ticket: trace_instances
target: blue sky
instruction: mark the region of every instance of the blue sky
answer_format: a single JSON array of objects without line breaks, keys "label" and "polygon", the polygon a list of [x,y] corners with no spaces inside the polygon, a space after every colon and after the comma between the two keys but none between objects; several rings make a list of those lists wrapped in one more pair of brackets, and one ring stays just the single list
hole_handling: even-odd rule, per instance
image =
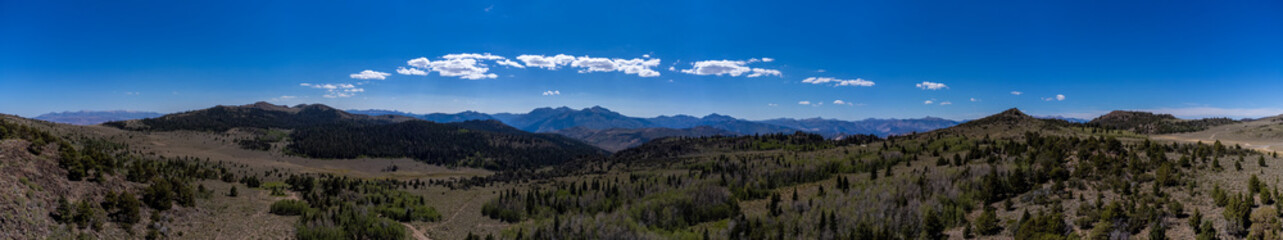
[{"label": "blue sky", "polygon": [[420,113],[472,110],[484,112],[525,112],[543,106],[588,107],[598,105],[633,116],[726,114],[747,119],[824,117],[839,119],[937,117],[969,120],[1016,106],[1034,115],[1060,115],[1089,118],[1117,108],[1166,112],[1183,117],[1223,116],[1256,117],[1283,113],[1283,18],[1283,3],[1276,1],[1156,2],[1106,1],[847,1],[840,2],[670,1],[414,1],[362,2],[170,1],[0,1],[0,112],[25,116],[65,110],[138,110],[168,112],[267,101],[281,104],[322,103],[345,109],[390,109]]}]

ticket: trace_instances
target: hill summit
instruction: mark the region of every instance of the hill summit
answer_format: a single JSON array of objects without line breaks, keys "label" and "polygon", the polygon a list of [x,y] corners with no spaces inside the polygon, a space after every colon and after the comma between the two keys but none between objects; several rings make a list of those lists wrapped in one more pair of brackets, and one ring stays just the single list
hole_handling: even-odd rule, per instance
[{"label": "hill summit", "polygon": [[1120,111],[1111,112],[1092,120],[1087,123],[1097,126],[1108,128],[1126,130],[1144,134],[1159,134],[1200,131],[1215,126],[1239,122],[1228,118],[1209,118],[1193,120],[1186,120],[1177,118],[1170,114],[1158,114],[1146,112],[1134,111]]}]

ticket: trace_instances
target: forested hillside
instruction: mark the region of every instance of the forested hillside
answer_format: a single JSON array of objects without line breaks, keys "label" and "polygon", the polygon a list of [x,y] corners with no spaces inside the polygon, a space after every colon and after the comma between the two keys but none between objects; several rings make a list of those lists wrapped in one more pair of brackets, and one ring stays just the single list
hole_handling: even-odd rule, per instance
[{"label": "forested hillside", "polygon": [[1144,134],[1160,134],[1190,132],[1199,131],[1211,127],[1239,122],[1234,120],[1226,118],[1210,118],[1191,120],[1179,119],[1169,114],[1157,114],[1145,112],[1127,111],[1115,111],[1099,117],[1087,123],[1106,128],[1126,130]]},{"label": "forested hillside", "polygon": [[296,129],[290,138],[294,139],[288,148],[292,152],[315,158],[335,158],[380,157],[389,158],[408,157],[434,164],[475,167],[497,170],[501,169],[526,168],[555,165],[577,158],[603,157],[604,151],[569,138],[553,134],[532,134],[511,128],[494,121],[472,121],[448,124],[441,124],[423,121],[408,121],[394,124],[358,124],[354,123],[319,125]]},{"label": "forested hillside", "polygon": [[103,123],[108,126],[131,130],[164,131],[173,131],[180,130],[221,132],[236,128],[255,128],[266,129],[270,128],[291,129],[309,126],[350,122],[367,123],[391,123],[412,120],[412,118],[389,115],[374,117],[349,113],[319,104],[290,107],[273,105],[265,102],[259,102],[254,104],[241,106],[221,106],[200,110],[166,115],[157,118]]},{"label": "forested hillside", "polygon": [[1220,144],[1157,143],[1135,133],[1030,117],[1014,109],[1000,114],[939,131],[880,140],[876,138],[838,142],[808,134],[664,139],[617,153],[608,162],[585,165],[580,173],[556,177],[553,182],[505,191],[487,203],[481,213],[498,220],[519,223],[501,235],[506,239],[642,238],[647,239],[685,238],[696,239],[943,239],[947,238],[1050,239],[1125,239],[1135,236],[1159,239],[1275,238],[1282,214],[1273,202],[1282,196],[1275,185],[1282,177],[1270,170],[1280,164],[1277,156]]},{"label": "forested hillside", "polygon": [[284,142],[284,152],[313,158],[344,159],[363,157],[388,158],[412,158],[434,164],[483,168],[496,170],[515,168],[533,168],[559,164],[576,158],[605,156],[605,151],[572,139],[553,134],[533,134],[507,126],[495,120],[455,122],[446,124],[430,122],[396,115],[372,116],[348,113],[322,105],[278,106],[261,102],[243,106],[223,106],[147,119],[108,123],[104,125],[130,130],[145,131],[175,131],[179,130],[217,132],[224,132],[235,129],[256,135],[252,138],[236,140],[243,148],[259,150],[273,150],[273,143]]}]

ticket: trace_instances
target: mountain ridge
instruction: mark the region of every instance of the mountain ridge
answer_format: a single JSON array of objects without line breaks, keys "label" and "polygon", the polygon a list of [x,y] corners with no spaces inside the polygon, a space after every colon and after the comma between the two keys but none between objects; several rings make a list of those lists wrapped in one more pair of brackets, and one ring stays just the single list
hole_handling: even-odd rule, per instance
[{"label": "mountain ridge", "polygon": [[[682,129],[703,126],[713,127],[744,135],[756,134],[787,133],[798,131],[813,132],[829,138],[833,138],[858,134],[872,134],[880,136],[900,135],[916,132],[924,132],[958,124],[958,121],[935,117],[897,119],[893,118],[887,119],[871,118],[853,121],[836,119],[814,118],[801,119],[787,118],[779,118],[763,120],[746,120],[723,114],[713,113],[700,117],[684,114],[664,115],[648,118],[627,116],[600,106],[578,109],[563,107],[538,107],[527,113],[500,113],[488,114],[471,111],[455,113],[440,113],[418,114],[387,110],[359,110],[351,111],[374,114],[393,114],[440,122],[451,122],[463,119],[495,119],[517,128],[532,132],[555,132],[559,130],[580,127],[596,130],[616,128],[661,128]],[[472,115],[472,117],[457,117],[460,115]],[[824,120],[818,123],[812,119]]]},{"label": "mountain ridge", "polygon": [[39,115],[32,118],[33,119],[77,125],[93,125],[106,122],[128,120],[156,117],[163,115],[161,113],[145,111],[119,110],[97,111],[82,110],[78,111],[52,112]]}]

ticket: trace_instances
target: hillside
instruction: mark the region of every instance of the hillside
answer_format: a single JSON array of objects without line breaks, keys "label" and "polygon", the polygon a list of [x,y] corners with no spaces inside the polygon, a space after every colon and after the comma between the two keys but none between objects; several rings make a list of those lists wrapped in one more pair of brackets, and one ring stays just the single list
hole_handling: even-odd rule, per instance
[{"label": "hillside", "polygon": [[157,117],[163,114],[152,112],[130,111],[117,110],[119,111],[87,111],[46,113],[33,118],[35,119],[53,122],[77,125],[93,125],[106,122],[139,119]]},{"label": "hillside", "polygon": [[638,146],[651,140],[669,137],[692,137],[715,136],[732,136],[737,134],[732,132],[716,128],[705,126],[681,129],[663,128],[645,128],[627,129],[621,128],[603,129],[599,130],[582,127],[575,127],[551,132],[579,140],[584,142],[612,152],[616,152],[625,149]]},{"label": "hillside", "polygon": [[259,102],[254,104],[238,106],[218,106],[206,109],[165,115],[160,117],[125,121],[108,122],[103,125],[130,130],[165,131],[185,130],[222,132],[235,128],[256,128],[267,129],[271,128],[290,129],[325,124],[332,124],[350,122],[377,124],[409,121],[413,118],[392,115],[372,116],[349,113],[320,104],[300,105],[292,107],[275,105],[264,102]]},{"label": "hillside", "polygon": [[[1140,136],[1117,138],[1122,133],[1057,120],[1037,119],[1015,109],[933,132],[880,140],[875,137],[849,142],[828,140],[812,134],[660,139],[614,154],[609,163],[585,164],[583,173],[569,174],[539,187],[507,192],[486,203],[483,213],[492,218],[517,223],[511,230],[551,238],[623,238],[662,239],[672,235],[726,239],[904,239],[1101,239],[1155,236],[1176,239],[1234,239],[1249,236],[1270,236],[1281,216],[1276,200],[1283,195],[1272,185],[1283,177],[1269,172],[1283,164],[1278,157],[1227,145],[1157,143]],[[553,195],[557,201],[523,205]],[[630,204],[610,204],[625,199],[636,199]],[[582,228],[594,231],[564,231]]]},{"label": "hillside", "polygon": [[441,124],[424,121],[408,121],[394,124],[330,124],[299,128],[290,136],[293,140],[288,147],[289,151],[313,158],[347,158],[368,157],[393,158],[408,157],[434,164],[483,168],[494,170],[529,168],[556,165],[578,158],[602,156],[605,152],[597,148],[569,138],[553,134],[533,134],[514,129],[497,122],[472,121],[459,123]]},{"label": "hillside", "polygon": [[156,118],[107,123],[103,125],[137,131],[175,131],[179,130],[239,133],[249,132],[250,137],[235,140],[245,149],[272,150],[278,146],[285,146],[280,151],[314,158],[347,159],[363,157],[412,158],[434,164],[475,167],[488,169],[531,168],[557,164],[577,158],[603,156],[604,151],[575,140],[552,134],[530,134],[494,121],[471,121],[442,124],[396,115],[373,116],[354,114],[317,104],[288,107],[259,102],[251,105],[235,106],[219,106],[207,109],[167,115]]},{"label": "hillside", "polygon": [[1219,141],[1225,144],[1234,144],[1241,145],[1246,148],[1269,151],[1283,151],[1283,115],[1251,120],[1211,127],[1201,131],[1154,135],[1153,138],[1190,142],[1205,142],[1210,143]]},{"label": "hillside", "polygon": [[1238,121],[1226,118],[1209,118],[1193,120],[1189,120],[1179,119],[1169,114],[1155,114],[1146,112],[1126,111],[1114,111],[1091,120],[1087,123],[1108,128],[1126,130],[1144,134],[1160,134],[1201,131],[1211,127],[1228,124],[1237,123]]}]

